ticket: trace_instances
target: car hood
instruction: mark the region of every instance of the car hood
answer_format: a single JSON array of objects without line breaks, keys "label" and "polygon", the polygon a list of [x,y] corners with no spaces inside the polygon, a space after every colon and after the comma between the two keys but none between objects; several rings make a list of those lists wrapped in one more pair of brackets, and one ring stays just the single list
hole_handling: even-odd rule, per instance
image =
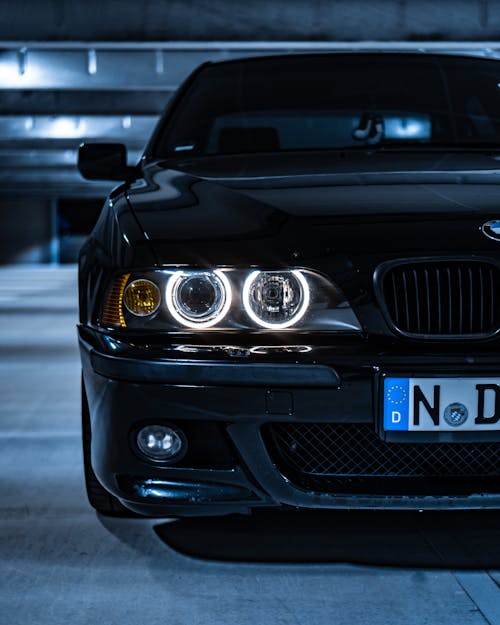
[{"label": "car hood", "polygon": [[400,256],[473,253],[480,255],[497,251],[499,244],[483,235],[480,228],[486,220],[500,218],[500,164],[497,157],[480,154],[447,154],[438,152],[425,154],[387,153],[290,154],[196,159],[179,162],[156,162],[145,167],[144,176],[129,188],[128,200],[159,264],[177,263],[202,264],[305,264],[314,259],[342,253],[351,257],[369,255],[382,259]]}]

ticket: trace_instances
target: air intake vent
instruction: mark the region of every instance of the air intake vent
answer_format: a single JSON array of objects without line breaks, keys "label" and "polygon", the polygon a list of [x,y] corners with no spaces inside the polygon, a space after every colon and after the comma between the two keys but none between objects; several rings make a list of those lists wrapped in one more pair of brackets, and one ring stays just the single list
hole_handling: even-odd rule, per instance
[{"label": "air intake vent", "polygon": [[477,493],[498,493],[500,489],[500,442],[454,443],[386,443],[375,433],[373,424],[360,424],[280,422],[267,424],[262,430],[268,451],[281,474],[301,489],[317,492],[362,494],[433,495],[461,495]]},{"label": "air intake vent", "polygon": [[394,327],[405,334],[424,337],[462,338],[467,337],[484,337],[495,333],[500,326],[500,292],[500,268],[486,261],[462,260],[439,261],[412,262],[392,266],[383,273],[381,286],[387,312]]}]

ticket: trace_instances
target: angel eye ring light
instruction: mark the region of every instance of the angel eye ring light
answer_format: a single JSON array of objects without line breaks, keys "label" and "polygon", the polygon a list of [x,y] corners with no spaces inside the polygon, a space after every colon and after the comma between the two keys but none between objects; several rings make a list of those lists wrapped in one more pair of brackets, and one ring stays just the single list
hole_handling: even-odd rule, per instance
[{"label": "angel eye ring light", "polygon": [[297,270],[271,271],[262,271],[256,270],[249,275],[245,281],[242,295],[243,305],[247,314],[255,323],[264,328],[271,329],[283,329],[293,326],[305,315],[310,303],[310,291],[308,283],[303,274]]},{"label": "angel eye ring light", "polygon": [[221,270],[209,271],[178,271],[173,274],[167,283],[166,292],[166,301],[169,312],[176,321],[188,328],[206,328],[214,326],[225,317],[231,307],[231,288],[228,278]]}]

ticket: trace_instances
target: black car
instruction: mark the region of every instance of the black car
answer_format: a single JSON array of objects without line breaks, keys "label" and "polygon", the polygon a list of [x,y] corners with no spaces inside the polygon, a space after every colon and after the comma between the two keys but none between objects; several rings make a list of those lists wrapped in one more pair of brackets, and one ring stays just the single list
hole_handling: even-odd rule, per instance
[{"label": "black car", "polygon": [[257,507],[430,509],[500,507],[500,60],[441,54],[335,53],[250,58],[204,65],[193,73],[170,102],[137,166],[127,166],[124,146],[113,144],[87,144],[80,147],[79,169],[86,178],[122,180],[110,194],[79,259],[80,319],[79,334],[83,371],[83,434],[87,489],[91,504],[101,513],[170,516],[246,513]]}]

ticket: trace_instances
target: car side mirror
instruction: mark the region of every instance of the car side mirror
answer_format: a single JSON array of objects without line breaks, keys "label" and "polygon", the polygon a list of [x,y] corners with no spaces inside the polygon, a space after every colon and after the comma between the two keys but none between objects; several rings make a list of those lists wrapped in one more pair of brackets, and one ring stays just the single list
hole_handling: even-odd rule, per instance
[{"label": "car side mirror", "polygon": [[85,179],[92,180],[111,180],[128,181],[136,179],[138,176],[137,168],[127,166],[127,151],[125,145],[117,143],[83,143],[79,148],[77,165],[81,174]]}]

